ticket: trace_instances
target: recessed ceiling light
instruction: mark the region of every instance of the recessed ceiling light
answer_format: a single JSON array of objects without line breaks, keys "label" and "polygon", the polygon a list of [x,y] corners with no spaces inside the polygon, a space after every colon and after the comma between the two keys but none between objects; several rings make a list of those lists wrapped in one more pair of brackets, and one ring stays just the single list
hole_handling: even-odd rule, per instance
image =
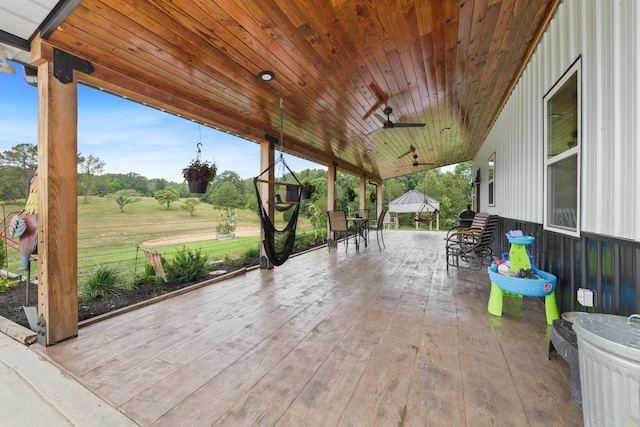
[{"label": "recessed ceiling light", "polygon": [[450,127],[445,127],[441,129],[441,133],[449,132],[451,130]]},{"label": "recessed ceiling light", "polygon": [[259,73],[258,76],[261,80],[266,82],[269,81],[273,80],[275,76],[273,72],[269,71],[263,71]]}]

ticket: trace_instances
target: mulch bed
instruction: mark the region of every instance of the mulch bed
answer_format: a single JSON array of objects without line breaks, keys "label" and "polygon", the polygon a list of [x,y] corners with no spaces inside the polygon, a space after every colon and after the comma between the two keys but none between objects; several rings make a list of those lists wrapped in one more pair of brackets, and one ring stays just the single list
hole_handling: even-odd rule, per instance
[{"label": "mulch bed", "polygon": [[[185,283],[173,283],[141,284],[134,289],[117,295],[104,298],[97,298],[93,301],[85,302],[78,301],[78,322],[86,320],[165,294],[188,287],[200,282],[200,281]],[[26,279],[17,285],[12,287],[0,294],[0,316],[20,325],[29,328],[29,324],[23,308],[27,304],[26,289]],[[228,273],[260,264],[258,258],[252,258],[245,261],[242,266],[226,266],[220,263],[213,268],[211,272],[224,272]],[[37,306],[37,285],[32,283],[29,287],[29,305]],[[216,278],[215,274],[203,279]]]},{"label": "mulch bed", "polygon": [[[98,298],[89,302],[79,302],[78,309],[78,322],[86,320],[168,293],[188,287],[201,282],[203,280],[188,283],[170,283],[148,284],[139,285],[133,290],[124,292],[119,295],[105,298]],[[12,287],[0,294],[0,316],[25,327],[29,328],[29,324],[23,308],[27,304],[26,291],[26,281],[22,281],[19,285]],[[259,265],[259,258],[249,258],[240,266],[227,266],[221,263],[214,266],[210,272],[224,272],[229,273],[241,269]],[[29,288],[29,305],[37,306],[37,285],[31,284]],[[293,253],[303,252],[313,248],[313,246],[295,248]],[[202,279],[207,280],[217,275],[211,275]]]}]

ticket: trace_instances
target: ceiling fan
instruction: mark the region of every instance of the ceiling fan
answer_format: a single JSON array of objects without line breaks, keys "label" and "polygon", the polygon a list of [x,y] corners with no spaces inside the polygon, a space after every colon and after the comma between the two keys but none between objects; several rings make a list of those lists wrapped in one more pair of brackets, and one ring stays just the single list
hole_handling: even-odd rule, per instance
[{"label": "ceiling fan", "polygon": [[418,155],[414,153],[413,157],[413,161],[412,165],[415,167],[423,165],[433,165],[433,163],[422,162],[418,162],[417,157],[418,159]]},{"label": "ceiling fan", "polygon": [[395,123],[391,122],[389,117],[393,112],[392,107],[386,107],[382,112],[387,116],[386,120],[378,114],[374,114],[375,117],[383,123],[383,129],[404,128],[420,127],[424,127],[426,125],[423,123]]},{"label": "ceiling fan", "polygon": [[401,158],[412,152],[415,154],[415,152],[416,148],[412,145],[410,145],[409,151],[406,152],[398,157],[399,160]]}]

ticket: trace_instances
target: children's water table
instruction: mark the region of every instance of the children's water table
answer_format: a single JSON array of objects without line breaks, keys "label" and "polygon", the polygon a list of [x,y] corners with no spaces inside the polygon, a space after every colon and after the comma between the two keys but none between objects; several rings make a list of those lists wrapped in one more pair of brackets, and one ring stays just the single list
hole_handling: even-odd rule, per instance
[{"label": "children's water table", "polygon": [[555,289],[558,278],[552,274],[536,269],[535,263],[526,248],[536,240],[534,236],[522,236],[521,232],[511,231],[505,235],[511,244],[509,254],[510,266],[507,270],[504,266],[499,269],[498,263],[494,261],[488,269],[488,273],[491,281],[491,289],[487,312],[496,316],[502,316],[503,306],[503,297],[505,293],[520,296],[545,297],[545,308],[547,324],[551,325],[554,319],[560,319],[555,296]]}]

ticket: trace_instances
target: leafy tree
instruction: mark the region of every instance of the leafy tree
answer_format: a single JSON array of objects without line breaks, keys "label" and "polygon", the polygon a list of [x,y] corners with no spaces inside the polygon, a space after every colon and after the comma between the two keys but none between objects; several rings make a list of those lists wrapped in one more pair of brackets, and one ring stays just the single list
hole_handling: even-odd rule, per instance
[{"label": "leafy tree", "polygon": [[182,202],[181,209],[185,211],[190,213],[190,216],[194,216],[194,212],[196,208],[196,206],[200,204],[201,203],[199,199],[195,198],[187,198]]},{"label": "leafy tree", "polygon": [[25,199],[28,197],[31,180],[34,176],[38,161],[37,146],[32,144],[24,143],[14,146],[10,149],[0,153],[0,165],[7,166],[11,166],[15,167],[13,175],[3,175],[4,179],[14,179],[13,183],[9,184],[20,188],[22,194],[24,194]]},{"label": "leafy tree", "polygon": [[24,190],[22,182],[22,170],[15,166],[0,166],[0,184],[0,200],[3,200],[17,202],[18,199],[24,197]]},{"label": "leafy tree", "polygon": [[124,212],[124,208],[126,205],[140,201],[139,193],[134,190],[126,189],[128,190],[119,190],[113,193],[108,196],[115,201],[119,206],[121,214]]},{"label": "leafy tree", "polygon": [[241,204],[242,198],[235,185],[231,182],[225,182],[212,194],[211,201],[214,207],[225,208],[227,212],[227,218],[230,218],[231,214],[231,209],[239,207]]},{"label": "leafy tree", "polygon": [[245,186],[244,182],[240,176],[234,171],[225,170],[217,176],[212,183],[212,192],[215,192],[220,186],[226,182],[231,182],[236,188],[239,194],[242,195],[244,194]]},{"label": "leafy tree", "polygon": [[95,176],[101,174],[104,170],[105,162],[99,158],[91,155],[85,158],[79,154],[79,174],[80,182],[79,189],[83,187],[84,193],[84,203],[88,203],[88,197],[90,194],[94,181]]},{"label": "leafy tree", "polygon": [[123,188],[133,189],[146,196],[151,196],[153,193],[149,191],[149,180],[141,175],[136,173],[131,172],[127,174],[118,174],[117,176],[120,180],[122,184]]},{"label": "leafy tree", "polygon": [[161,178],[155,178],[150,180],[149,185],[153,192],[155,193],[155,191],[162,190],[166,188],[168,184],[168,180]]},{"label": "leafy tree", "polygon": [[244,191],[245,196],[244,199],[244,207],[249,210],[253,212],[257,212],[258,206],[257,198],[255,194],[255,188],[252,179],[247,179],[244,183],[245,190]]},{"label": "leafy tree", "polygon": [[156,191],[154,194],[154,198],[161,204],[166,204],[167,210],[169,210],[172,202],[179,200],[180,194],[177,189],[170,187],[164,188],[166,189]]},{"label": "leafy tree", "polygon": [[383,181],[382,194],[383,199],[382,200],[384,206],[388,206],[390,202],[400,196],[406,192],[400,182],[395,178],[394,178]]}]

